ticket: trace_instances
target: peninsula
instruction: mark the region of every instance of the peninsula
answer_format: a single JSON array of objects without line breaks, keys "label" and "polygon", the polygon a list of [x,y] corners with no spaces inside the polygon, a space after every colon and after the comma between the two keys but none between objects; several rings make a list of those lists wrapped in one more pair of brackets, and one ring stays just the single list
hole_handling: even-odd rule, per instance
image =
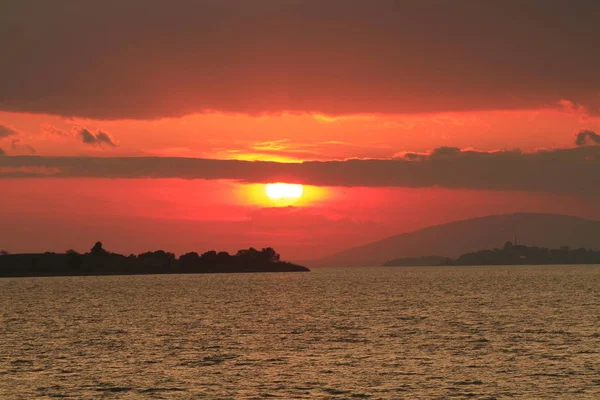
[{"label": "peninsula", "polygon": [[552,249],[541,247],[532,246],[516,245],[509,241],[500,249],[498,248],[466,253],[455,259],[433,256],[394,259],[383,264],[385,266],[429,266],[452,265],[460,266],[477,265],[549,265],[574,264],[600,264],[600,251],[582,248],[574,249],[564,246],[557,249]]},{"label": "peninsula", "polygon": [[252,248],[238,251],[234,256],[224,252],[209,251],[200,255],[195,252],[188,253],[176,258],[175,254],[161,250],[126,256],[106,251],[101,242],[97,242],[88,253],[82,254],[70,250],[65,253],[56,253],[48,252],[40,254],[9,254],[5,252],[0,252],[0,277],[72,276],[103,275],[177,274],[204,273],[238,273],[261,272],[305,272],[310,270],[304,267],[280,260],[280,255],[271,247],[260,250]]}]

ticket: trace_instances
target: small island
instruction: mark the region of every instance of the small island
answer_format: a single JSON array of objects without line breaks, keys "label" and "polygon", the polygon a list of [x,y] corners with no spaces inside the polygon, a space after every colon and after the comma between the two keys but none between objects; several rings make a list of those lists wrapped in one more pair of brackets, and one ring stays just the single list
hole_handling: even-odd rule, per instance
[{"label": "small island", "polygon": [[224,252],[208,251],[202,254],[191,252],[176,258],[175,254],[161,250],[126,256],[106,251],[101,242],[97,242],[88,253],[81,254],[73,250],[62,253],[47,252],[40,254],[9,254],[5,252],[0,252],[0,277],[74,276],[110,275],[173,274],[222,273],[279,272],[308,272],[308,268],[280,260],[280,256],[274,249],[269,247],[258,250],[254,248],[240,250],[234,255]]},{"label": "small island", "polygon": [[467,253],[462,255],[456,259],[452,259],[447,257],[431,256],[406,258],[395,259],[384,263],[384,266],[432,266],[453,265],[457,266],[496,265],[552,265],[585,264],[600,264],[600,251],[582,248],[574,249],[564,246],[557,249],[551,249],[542,247],[519,245],[514,244],[510,241],[505,243],[504,247],[500,249],[490,249]]}]

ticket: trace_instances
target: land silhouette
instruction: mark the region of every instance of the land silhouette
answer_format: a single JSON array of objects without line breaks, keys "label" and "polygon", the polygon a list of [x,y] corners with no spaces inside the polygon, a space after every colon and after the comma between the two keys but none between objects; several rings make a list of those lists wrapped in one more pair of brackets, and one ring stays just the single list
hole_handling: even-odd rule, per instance
[{"label": "land silhouette", "polygon": [[436,256],[444,258],[456,259],[464,254],[485,249],[492,249],[517,236],[519,242],[534,246],[549,248],[559,248],[563,246],[577,248],[600,249],[600,222],[566,215],[535,213],[515,213],[467,219],[429,227],[412,232],[396,235],[371,243],[345,250],[320,259],[302,261],[299,263],[310,267],[329,266],[333,267],[352,266],[379,266],[388,261],[403,258],[416,258]]},{"label": "land silhouette", "polygon": [[501,248],[497,248],[467,253],[455,259],[444,257],[433,256],[412,258],[402,258],[388,261],[382,265],[387,266],[429,266],[452,265],[462,266],[471,265],[549,265],[576,264],[600,264],[600,251],[582,248],[572,249],[567,246],[562,246],[556,249],[551,249],[542,247],[519,245],[509,241]]},{"label": "land silhouette", "polygon": [[161,250],[126,256],[110,252],[104,249],[102,242],[97,242],[88,253],[81,254],[71,249],[65,253],[56,253],[48,252],[41,254],[9,254],[5,252],[0,252],[0,277],[55,276],[110,275],[167,274],[206,273],[279,272],[299,272],[310,271],[305,267],[280,260],[280,256],[274,249],[269,247],[259,250],[252,248],[240,250],[234,255],[224,252],[208,251],[202,254],[191,252],[176,258],[175,254]]}]

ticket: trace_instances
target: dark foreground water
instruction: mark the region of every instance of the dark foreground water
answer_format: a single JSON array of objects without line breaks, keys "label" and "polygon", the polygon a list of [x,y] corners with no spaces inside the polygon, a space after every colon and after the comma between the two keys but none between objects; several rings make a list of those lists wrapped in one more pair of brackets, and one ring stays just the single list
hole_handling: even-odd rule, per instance
[{"label": "dark foreground water", "polygon": [[0,399],[61,398],[145,398],[180,399],[203,398],[383,398],[387,399],[466,398],[491,399],[516,398],[600,398],[600,266],[554,267],[452,267],[349,269],[327,269],[306,273],[36,278],[0,279]]}]

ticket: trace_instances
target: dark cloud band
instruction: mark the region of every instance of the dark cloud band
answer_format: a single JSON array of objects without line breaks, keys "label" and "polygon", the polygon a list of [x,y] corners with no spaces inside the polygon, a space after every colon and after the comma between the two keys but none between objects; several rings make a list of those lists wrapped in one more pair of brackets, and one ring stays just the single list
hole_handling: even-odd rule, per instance
[{"label": "dark cloud band", "polygon": [[600,194],[600,145],[524,153],[516,151],[488,152],[467,151],[451,148],[440,148],[429,154],[416,154],[410,153],[399,159],[380,159],[290,163],[259,162],[181,158],[136,157],[124,158],[59,157],[38,157],[32,156],[4,157],[0,158],[0,178],[23,177],[42,177],[133,178],[231,179],[246,183],[293,182],[323,186],[408,187],[438,187],[468,189],[503,190],[582,194]]},{"label": "dark cloud band", "polygon": [[0,10],[0,83],[0,110],[33,112],[107,119],[130,118],[148,119],[214,110],[255,114],[284,111],[317,112],[328,114],[384,113],[409,113],[487,109],[521,109],[552,105],[563,98],[592,110],[600,104],[600,58],[597,22],[600,18],[600,2],[593,0],[489,0],[354,1],[340,0],[180,0],[167,5],[161,0],[62,0],[59,7],[53,2],[38,0],[5,1]]}]

